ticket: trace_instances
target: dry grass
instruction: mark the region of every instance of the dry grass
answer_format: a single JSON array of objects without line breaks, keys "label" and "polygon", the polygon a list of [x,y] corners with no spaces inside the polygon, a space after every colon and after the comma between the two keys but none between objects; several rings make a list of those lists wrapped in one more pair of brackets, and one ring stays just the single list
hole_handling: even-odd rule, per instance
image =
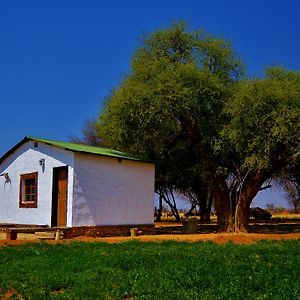
[{"label": "dry grass", "polygon": [[272,214],[272,218],[290,219],[300,219],[300,213],[296,214],[290,213],[279,213],[275,214]]},{"label": "dry grass", "polygon": [[68,240],[54,241],[53,238],[49,239],[42,238],[38,235],[22,235],[18,236],[18,240],[12,241],[8,241],[4,239],[0,240],[0,246],[13,245],[20,245],[26,243],[34,243],[39,242],[42,240],[48,243],[55,244],[64,243],[68,243],[72,241],[89,242],[96,242],[119,243],[131,241],[152,242],[174,241],[183,242],[195,242],[204,241],[202,242],[211,241],[217,244],[225,244],[229,242],[232,242],[236,244],[252,244],[262,240],[300,240],[300,233],[278,234],[269,234],[247,233],[241,233],[237,234],[231,233],[211,233],[209,234],[178,234],[174,235],[170,234],[158,235],[145,235],[134,237],[106,237],[102,238],[98,237],[97,238],[91,237],[78,237],[72,240]]}]

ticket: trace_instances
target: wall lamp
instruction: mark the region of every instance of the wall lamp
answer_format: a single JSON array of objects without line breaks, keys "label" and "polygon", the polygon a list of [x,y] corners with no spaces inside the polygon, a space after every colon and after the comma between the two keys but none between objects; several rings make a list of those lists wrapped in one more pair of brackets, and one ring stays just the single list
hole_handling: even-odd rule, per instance
[{"label": "wall lamp", "polygon": [[5,184],[10,183],[11,183],[11,179],[9,178],[9,174],[7,173],[4,173],[0,174],[1,177],[2,175],[5,179]]},{"label": "wall lamp", "polygon": [[43,158],[39,160],[40,167],[41,165],[43,169],[45,166],[45,159]]},{"label": "wall lamp", "polygon": [[4,177],[6,180],[10,178],[9,177],[8,173],[3,173],[1,174],[0,175],[0,176],[4,176]]}]

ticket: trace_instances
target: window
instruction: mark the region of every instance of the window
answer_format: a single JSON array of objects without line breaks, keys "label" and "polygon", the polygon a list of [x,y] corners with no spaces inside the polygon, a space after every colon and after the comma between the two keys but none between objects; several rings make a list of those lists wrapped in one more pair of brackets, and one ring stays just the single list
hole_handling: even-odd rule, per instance
[{"label": "window", "polygon": [[38,191],[37,186],[38,176],[38,172],[33,173],[25,174],[24,174],[20,176],[20,184],[19,203],[19,207],[22,208],[37,208],[37,193]]}]

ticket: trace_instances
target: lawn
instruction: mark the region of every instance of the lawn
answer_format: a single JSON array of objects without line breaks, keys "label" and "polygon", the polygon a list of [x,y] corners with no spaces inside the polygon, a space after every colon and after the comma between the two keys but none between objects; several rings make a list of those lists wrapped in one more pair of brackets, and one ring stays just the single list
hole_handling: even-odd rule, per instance
[{"label": "lawn", "polygon": [[250,245],[238,245],[232,244],[218,245],[208,242],[189,243],[169,242],[155,243],[129,242],[118,244],[94,243],[82,243],[77,242],[53,245],[45,243],[35,243],[16,246],[9,246],[0,248],[0,283],[2,295],[8,290],[14,293],[16,298],[21,296],[27,299],[300,299],[300,240],[288,241],[269,242],[265,241]]}]

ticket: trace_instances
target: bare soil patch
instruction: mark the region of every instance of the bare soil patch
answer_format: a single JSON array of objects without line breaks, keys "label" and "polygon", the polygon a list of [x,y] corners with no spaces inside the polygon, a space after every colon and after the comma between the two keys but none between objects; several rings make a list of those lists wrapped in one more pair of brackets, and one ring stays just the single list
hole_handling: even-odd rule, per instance
[{"label": "bare soil patch", "polygon": [[217,244],[224,244],[228,242],[232,242],[238,244],[248,244],[255,243],[260,240],[279,240],[296,239],[300,239],[300,233],[282,234],[266,234],[244,233],[240,233],[236,234],[232,233],[213,233],[209,234],[187,234],[165,235],[155,235],[131,237],[117,237],[95,238],[83,237],[75,240],[88,241],[99,241],[111,243],[118,243],[127,241],[132,240],[147,242],[160,242],[170,240],[181,242],[190,242],[207,241],[211,241]]},{"label": "bare soil patch", "polygon": [[134,240],[138,241],[147,242],[159,242],[171,240],[181,242],[188,242],[211,241],[217,244],[225,244],[229,242],[232,242],[236,244],[250,244],[255,243],[261,240],[293,240],[300,239],[300,233],[276,234],[247,233],[240,233],[236,234],[232,233],[210,233],[208,234],[178,234],[148,235],[144,235],[133,237],[96,237],[98,238],[90,237],[78,237],[71,240],[67,240],[55,241],[52,239],[41,237],[39,239],[39,235],[20,235],[17,240],[10,241],[4,239],[0,239],[0,247],[13,244],[14,245],[18,245],[26,243],[30,243],[44,241],[48,243],[54,244],[59,243],[67,243],[71,241],[92,242],[120,243]]},{"label": "bare soil patch", "polygon": [[27,243],[41,242],[42,241],[53,244],[60,243],[68,243],[71,241],[94,242],[120,243],[133,240],[148,242],[159,242],[171,240],[181,242],[186,242],[211,241],[217,244],[225,244],[229,242],[232,242],[236,244],[251,244],[261,240],[281,240],[300,239],[300,223],[280,224],[251,224],[253,230],[249,233],[216,233],[216,224],[207,224],[199,227],[201,233],[193,234],[184,234],[182,228],[182,223],[174,222],[156,222],[155,225],[157,235],[142,235],[134,237],[127,236],[117,237],[77,237],[71,240],[65,240],[55,241],[53,233],[45,232],[38,232],[34,234],[29,234],[19,233],[17,240],[6,240],[6,232],[0,232],[0,247],[11,244],[16,245]]},{"label": "bare soil patch", "polygon": [[5,300],[6,299],[24,299],[24,297],[17,291],[13,288],[11,289],[6,291],[3,295],[2,297],[1,295],[1,299]]}]

